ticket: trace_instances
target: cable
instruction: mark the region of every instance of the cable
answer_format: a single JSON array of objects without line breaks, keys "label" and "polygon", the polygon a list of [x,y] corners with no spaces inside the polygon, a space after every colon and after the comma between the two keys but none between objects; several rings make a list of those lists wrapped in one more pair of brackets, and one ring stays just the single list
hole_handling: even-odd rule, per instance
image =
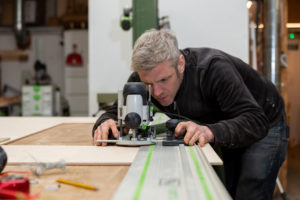
[{"label": "cable", "polygon": [[190,121],[193,121],[187,117],[183,116],[184,115],[176,114],[172,113],[163,111],[156,111],[156,113],[163,113],[167,115],[169,115],[175,117],[176,117]]}]

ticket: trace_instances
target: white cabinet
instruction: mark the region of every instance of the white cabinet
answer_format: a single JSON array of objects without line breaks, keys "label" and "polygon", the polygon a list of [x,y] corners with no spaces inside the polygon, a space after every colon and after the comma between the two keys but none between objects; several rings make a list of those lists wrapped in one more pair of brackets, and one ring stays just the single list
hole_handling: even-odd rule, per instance
[{"label": "white cabinet", "polygon": [[[64,81],[65,79],[64,88],[64,93],[70,107],[70,112],[71,116],[88,116],[88,30],[72,30],[64,32],[64,54],[65,58],[64,63],[65,63],[64,68]],[[76,45],[76,53],[80,55],[82,59],[82,65],[78,66],[68,65],[67,60],[68,55],[74,53],[73,45]]]},{"label": "white cabinet", "polygon": [[54,87],[50,85],[46,85],[48,86],[23,86],[22,89],[22,115],[25,116],[51,116],[56,115],[55,110],[56,110],[55,95]]}]

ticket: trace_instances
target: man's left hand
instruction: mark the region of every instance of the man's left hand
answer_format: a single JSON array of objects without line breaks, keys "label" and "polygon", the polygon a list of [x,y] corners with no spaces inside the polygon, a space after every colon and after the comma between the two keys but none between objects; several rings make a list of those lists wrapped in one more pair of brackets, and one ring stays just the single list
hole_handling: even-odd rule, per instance
[{"label": "man's left hand", "polygon": [[176,127],[174,135],[177,137],[185,133],[186,131],[186,134],[184,138],[184,142],[189,145],[193,145],[198,141],[200,146],[203,147],[206,143],[213,142],[214,140],[214,136],[211,130],[206,126],[202,126],[195,123],[191,121],[186,121],[188,122],[180,122]]}]

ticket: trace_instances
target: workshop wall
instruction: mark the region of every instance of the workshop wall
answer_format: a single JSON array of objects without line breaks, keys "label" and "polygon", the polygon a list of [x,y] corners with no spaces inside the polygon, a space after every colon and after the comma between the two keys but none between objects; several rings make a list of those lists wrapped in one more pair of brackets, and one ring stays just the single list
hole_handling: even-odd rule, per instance
[{"label": "workshop wall", "polygon": [[[197,47],[202,46],[218,48],[228,52],[248,62],[248,11],[246,5],[247,0],[237,1],[230,1],[216,0],[212,1],[204,0],[159,0],[159,15],[162,16],[168,15],[170,19],[171,29],[173,29],[179,38],[179,47]],[[124,32],[119,25],[119,20],[122,13],[122,9],[127,5],[131,6],[131,0],[113,1],[109,1],[89,0],[89,59],[90,63],[89,68],[89,114],[93,113],[98,109],[97,100],[97,93],[115,92],[122,88],[130,73],[130,59],[132,48],[132,31]]]},{"label": "workshop wall", "polygon": [[[30,29],[31,37],[31,46],[23,52],[28,55],[28,60],[24,61],[1,61],[2,79],[2,87],[6,84],[18,90],[20,90],[26,79],[32,79],[34,75],[34,64],[36,60],[39,60],[47,66],[47,71],[52,78],[52,82],[60,87],[63,87],[63,59],[62,36],[62,28],[34,28]],[[16,49],[16,42],[14,34],[12,30],[4,28],[0,30],[0,50],[12,50]],[[14,96],[17,94],[11,94],[9,93],[4,96]]]},{"label": "workshop wall", "polygon": [[95,113],[98,109],[97,97],[97,93],[116,93],[119,88],[121,90],[130,73],[130,59],[132,47],[132,29],[126,32],[121,29],[120,24],[120,17],[123,12],[123,8],[127,5],[131,6],[131,0],[113,1],[109,1],[89,0],[89,114]]},{"label": "workshop wall", "polygon": [[174,30],[178,38],[180,48],[193,47],[210,47],[220,49],[242,59],[248,63],[249,56],[248,45],[248,10],[246,6],[247,0],[235,1],[214,0],[210,1],[206,0],[188,0],[184,1],[180,0],[159,0],[159,10],[160,16],[169,16],[170,20],[171,29]]},{"label": "workshop wall", "polygon": [[297,47],[295,48],[289,48],[288,52],[287,53],[287,58],[288,66],[287,68],[289,77],[287,82],[288,102],[287,102],[290,106],[289,110],[290,116],[290,136],[289,143],[291,147],[299,146],[300,144],[300,136],[299,132],[300,128],[300,101],[299,103],[300,96],[299,89],[300,81],[299,77],[300,71],[299,62],[300,64],[300,48],[299,50],[300,44],[300,39],[296,39],[294,40],[289,40],[288,42],[289,46],[293,47]]}]

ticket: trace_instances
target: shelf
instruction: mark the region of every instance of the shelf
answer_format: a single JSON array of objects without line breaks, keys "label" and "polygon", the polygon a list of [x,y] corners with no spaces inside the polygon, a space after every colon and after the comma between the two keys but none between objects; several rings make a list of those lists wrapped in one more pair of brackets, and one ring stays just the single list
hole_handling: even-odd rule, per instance
[{"label": "shelf", "polygon": [[28,59],[28,54],[23,52],[24,51],[16,50],[0,50],[0,62],[3,61],[27,61]]}]

